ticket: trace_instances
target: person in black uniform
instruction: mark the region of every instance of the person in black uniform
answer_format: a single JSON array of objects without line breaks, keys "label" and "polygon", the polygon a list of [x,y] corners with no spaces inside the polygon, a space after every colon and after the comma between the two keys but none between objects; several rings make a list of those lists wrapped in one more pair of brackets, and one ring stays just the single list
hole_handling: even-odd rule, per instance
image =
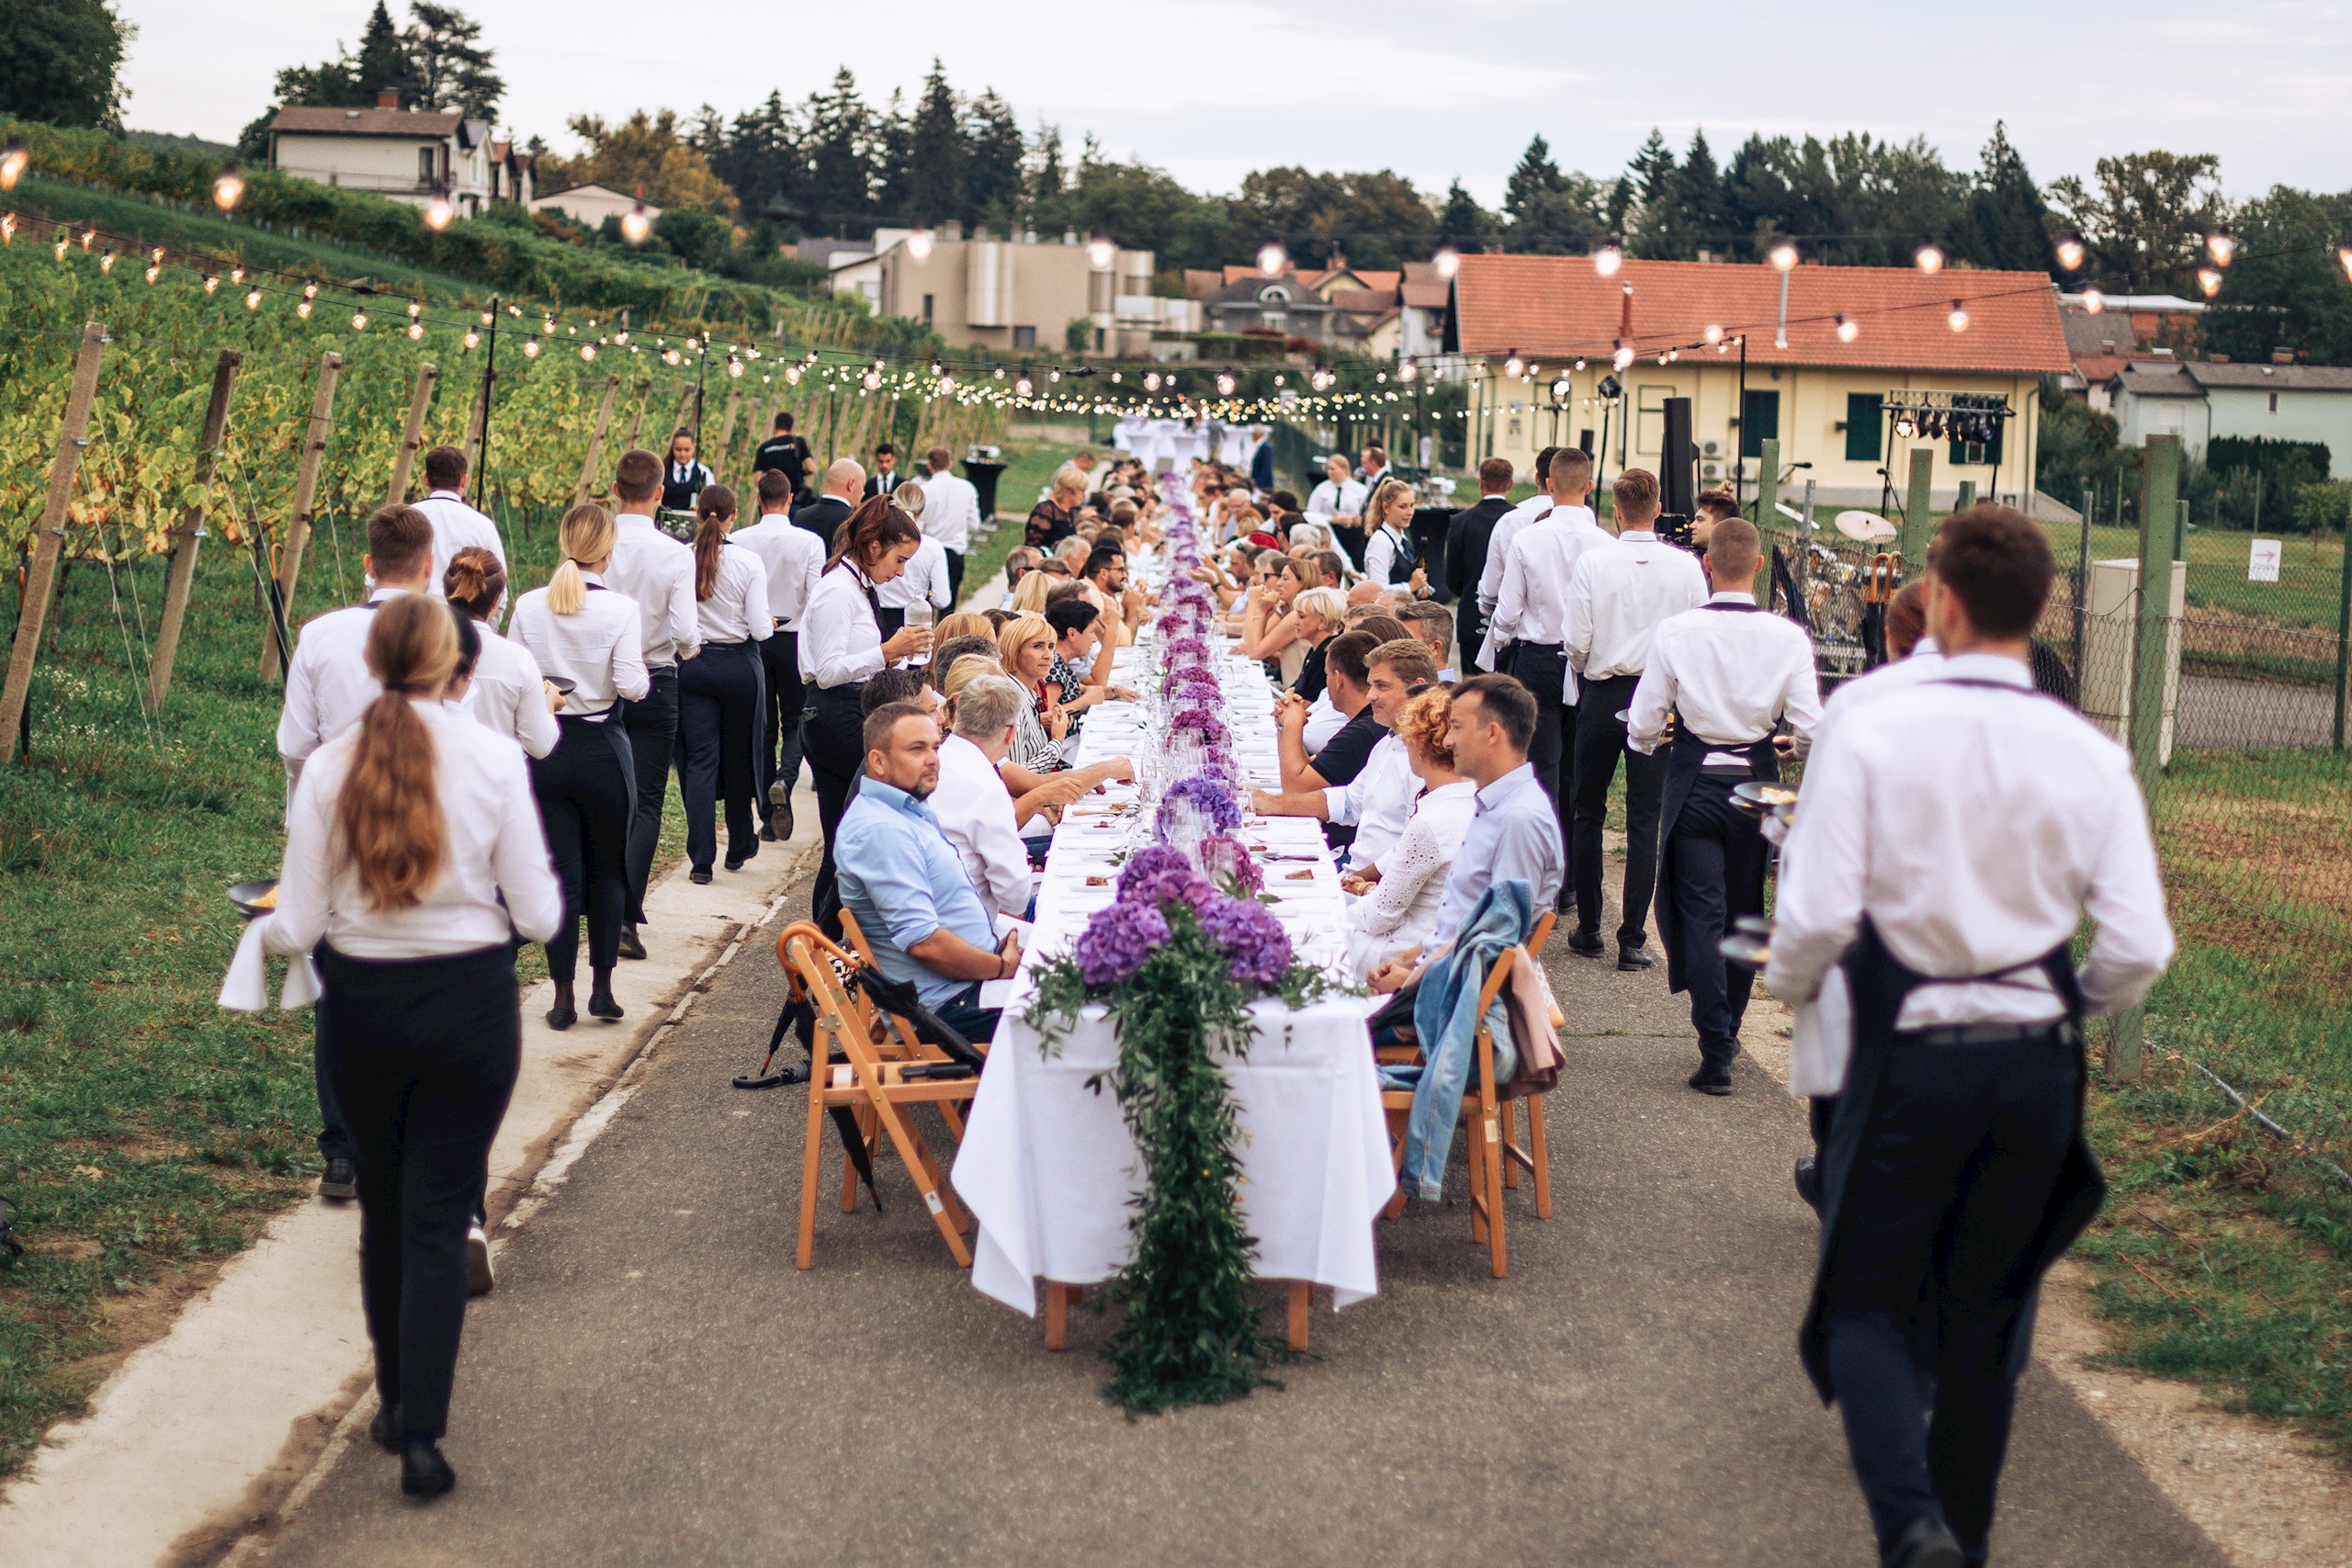
[{"label": "person in black uniform", "polygon": [[1487,617],[1478,608],[1476,593],[1486,566],[1487,546],[1496,524],[1512,507],[1508,498],[1513,479],[1512,465],[1502,457],[1486,458],[1477,471],[1482,500],[1456,513],[1449,528],[1442,564],[1446,589],[1456,603],[1457,626],[1464,674],[1488,672],[1476,659],[1486,639]]},{"label": "person in black uniform", "polygon": [[[2018,1380],[2030,1356],[2040,1280],[2097,1213],[2105,1183],[2083,1134],[2086,1018],[2135,1004],[2166,965],[2174,946],[2143,797],[2126,751],[2031,683],[2030,645],[2056,569],[2042,529],[2010,507],[1978,505],[1946,519],[1929,550],[1928,625],[1943,661],[1906,691],[1841,716],[1811,761],[1780,886],[1767,982],[1778,997],[1812,1000],[1832,965],[1842,967],[1852,1000],[1852,1047],[1822,1160],[1823,1239],[1800,1351],[1818,1393],[1838,1406],[1881,1555],[1888,1568],[1973,1568],[1985,1562]],[[2071,947],[2086,912],[2098,928],[2078,975]]]},{"label": "person in black uniform", "polygon": [[813,455],[807,440],[794,432],[795,415],[789,412],[780,412],[775,416],[774,434],[756,449],[752,466],[755,487],[758,476],[773,468],[785,474],[791,495],[797,498],[804,494],[808,472],[813,464]]},{"label": "person in black uniform", "polygon": [[663,470],[662,505],[664,512],[693,513],[702,489],[713,481],[712,470],[696,459],[696,441],[692,432],[682,427],[674,432]]},{"label": "person in black uniform", "polygon": [[874,449],[874,468],[864,487],[862,498],[890,497],[903,479],[897,471],[897,457],[894,445],[888,441],[877,444]]},{"label": "person in black uniform", "polygon": [[822,494],[792,512],[791,523],[817,535],[829,558],[835,549],[836,535],[859,503],[866,484],[864,468],[853,459],[846,457],[834,459],[824,471]]}]

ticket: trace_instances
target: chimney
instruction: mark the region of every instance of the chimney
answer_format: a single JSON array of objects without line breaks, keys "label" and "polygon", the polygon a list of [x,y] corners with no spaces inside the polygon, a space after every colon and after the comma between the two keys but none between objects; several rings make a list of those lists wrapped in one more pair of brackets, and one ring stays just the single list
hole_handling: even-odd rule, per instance
[{"label": "chimney", "polygon": [[2295,350],[2289,347],[2278,347],[2274,349],[2271,355],[2271,362],[2276,365],[2293,365],[2296,361]]},{"label": "chimney", "polygon": [[1628,281],[1623,287],[1621,300],[1621,315],[1618,336],[1629,344],[1634,337],[1633,315],[1634,306],[1634,286]]},{"label": "chimney", "polygon": [[397,109],[399,106],[399,96],[396,90],[387,89],[379,92],[377,96],[377,107],[383,109]]}]

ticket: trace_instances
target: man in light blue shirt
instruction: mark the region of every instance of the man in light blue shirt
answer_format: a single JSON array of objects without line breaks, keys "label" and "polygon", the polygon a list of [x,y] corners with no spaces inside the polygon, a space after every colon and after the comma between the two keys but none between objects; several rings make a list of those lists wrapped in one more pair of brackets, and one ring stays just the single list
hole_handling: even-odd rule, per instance
[{"label": "man in light blue shirt", "polygon": [[1022,959],[1017,935],[1007,935],[1000,945],[990,916],[925,800],[938,785],[940,736],[936,722],[919,702],[896,702],[877,707],[865,721],[865,775],[837,831],[834,849],[842,902],[857,921],[878,965],[888,977],[907,983],[942,1021],[972,1041],[991,1039],[999,1010],[979,1007],[980,982],[1012,976]]},{"label": "man in light blue shirt", "polygon": [[[1516,879],[1530,885],[1532,909],[1552,909],[1564,878],[1565,858],[1555,809],[1526,758],[1536,723],[1536,701],[1522,684],[1509,675],[1483,675],[1463,682],[1453,690],[1447,739],[1453,749],[1455,770],[1476,784],[1476,812],[1453,858],[1426,952],[1438,952],[1452,942],[1463,920],[1494,882]],[[1416,949],[1389,961],[1369,976],[1374,991],[1393,992],[1409,979],[1422,963],[1425,950]]]}]

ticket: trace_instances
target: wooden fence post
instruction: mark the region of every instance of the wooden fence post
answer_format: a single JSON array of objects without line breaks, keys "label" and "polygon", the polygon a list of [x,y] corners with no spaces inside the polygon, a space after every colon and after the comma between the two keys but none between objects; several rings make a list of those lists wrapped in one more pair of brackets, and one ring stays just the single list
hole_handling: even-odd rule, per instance
[{"label": "wooden fence post", "polygon": [[198,446],[195,479],[199,499],[185,511],[180,525],[174,530],[165,592],[152,663],[146,705],[151,715],[160,713],[169,689],[187,606],[212,484],[215,477],[235,378],[242,356],[238,351],[223,350],[219,355],[210,398]]},{"label": "wooden fence post", "polygon": [[711,464],[714,472],[724,483],[724,471],[729,462],[729,455],[740,406],[740,388],[730,386],[717,440],[711,451],[717,460]]},{"label": "wooden fence post", "polygon": [[77,355],[46,499],[29,563],[5,685],[0,691],[0,763],[16,759],[28,712],[29,684],[62,549],[73,486],[79,466],[103,348],[108,340],[103,322],[86,323]]},{"label": "wooden fence post", "polygon": [[635,407],[625,445],[625,450],[639,446],[644,419],[649,407],[651,383],[650,378],[641,378],[638,384]]},{"label": "wooden fence post", "polygon": [[[2135,617],[2128,739],[2135,772],[2153,819],[2162,767],[2164,715],[2168,657],[2172,644],[2170,619],[2172,547],[2181,447],[2178,436],[2152,435],[2147,440],[2143,467],[2143,490],[2140,513],[2139,599]],[[2111,1021],[2106,1066],[2110,1082],[2138,1082],[2144,1075],[2144,1006],[2135,1006],[2116,1014]]]},{"label": "wooden fence post", "polygon": [[386,497],[386,505],[401,504],[405,499],[405,492],[415,457],[424,445],[426,417],[438,377],[437,367],[428,363],[420,367],[401,442],[397,450]]},{"label": "wooden fence post", "polygon": [[587,447],[581,473],[572,500],[575,506],[587,501],[599,462],[602,446],[607,430],[621,378],[617,373],[608,378]]},{"label": "wooden fence post", "polygon": [[292,505],[279,547],[275,592],[259,671],[263,680],[277,678],[291,656],[290,622],[301,563],[312,523],[314,503],[343,356],[331,350],[321,356],[313,404],[305,427],[300,468]]},{"label": "wooden fence post", "polygon": [[1923,570],[1927,547],[1934,531],[1931,524],[1933,449],[1924,445],[1911,448],[1907,492],[1898,547],[1905,559],[1905,573],[1914,577]]},{"label": "wooden fence post", "polygon": [[[1771,525],[1777,509],[1780,443],[1776,437],[1763,437],[1759,441],[1755,523],[1759,534]],[[1759,575],[1756,591],[1763,603],[1769,605],[1771,585],[1768,571]]]},{"label": "wooden fence post", "polygon": [[463,448],[466,453],[469,473],[481,473],[483,444],[486,433],[492,383],[497,373],[493,370],[486,370],[477,387],[477,395],[463,438]]}]

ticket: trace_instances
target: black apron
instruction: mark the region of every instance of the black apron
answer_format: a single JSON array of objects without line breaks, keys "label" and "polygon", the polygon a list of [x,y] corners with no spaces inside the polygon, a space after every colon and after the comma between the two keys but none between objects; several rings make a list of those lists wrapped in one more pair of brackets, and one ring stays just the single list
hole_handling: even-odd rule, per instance
[{"label": "black apron", "polygon": [[694,511],[700,492],[708,481],[706,469],[699,460],[683,467],[665,458],[663,469],[662,510],[689,513]]},{"label": "black apron", "polygon": [[[819,761],[835,773],[854,775],[862,771],[864,754],[862,694],[865,682],[857,682],[825,687],[808,685],[806,736],[813,763]],[[892,634],[887,624],[888,611],[881,605],[876,586],[845,562],[841,565],[857,578],[880,637],[886,643]]]},{"label": "black apron", "polygon": [[1386,532],[1394,542],[1395,552],[1389,570],[1390,586],[1401,586],[1408,582],[1412,573],[1419,565],[1419,549],[1410,536],[1385,525],[1381,532]]},{"label": "black apron", "polygon": [[[1820,1160],[1822,1200],[1821,1238],[1813,1292],[1800,1333],[1800,1356],[1824,1404],[1834,1399],[1827,1362],[1826,1289],[1829,1266],[1842,1213],[1844,1191],[1866,1136],[1890,1052],[1907,1049],[1969,1050],[1967,1045],[1905,1045],[1895,1039],[1895,1024],[1907,995],[1923,985],[1993,980],[2039,967],[2066,1007],[2063,1028],[2083,1067],[2085,1005],[2066,942],[2038,959],[1989,975],[1951,978],[1921,976],[1894,958],[1865,915],[1855,943],[1842,963],[1852,995],[1852,1051],[1846,1080]],[[2075,1136],[2049,1197],[2012,1267],[2035,1279],[2000,1334],[2010,1375],[2021,1372],[2038,1292],[2040,1277],[2081,1235],[2102,1204],[2107,1183],[2081,1127],[2086,1070],[2076,1073]]]},{"label": "black apron", "polygon": [[[1671,744],[1662,799],[1659,830],[1660,865],[1653,908],[1666,951],[1670,994],[1685,990],[1679,927],[1674,897],[1675,880],[1674,829],[1710,751],[1746,750],[1752,780],[1779,782],[1779,760],[1770,735],[1744,747],[1713,745],[1697,737],[1677,709],[1674,716],[1675,736]],[[1760,915],[1764,908],[1764,879],[1760,859],[1758,874],[1742,886],[1725,888],[1727,923],[1744,914]],[[1711,602],[1701,608],[1729,613],[1766,613],[1756,604]]]},{"label": "black apron", "polygon": [[[608,745],[618,760],[627,792],[628,810],[624,822],[634,822],[638,798],[638,786],[633,757],[633,746],[622,718],[626,698],[613,703],[601,716],[558,715],[560,727],[565,722],[592,727],[602,731]],[[646,923],[640,905],[634,898],[625,916],[630,923]],[[583,585],[587,592],[609,592],[605,584],[591,581]]]}]

